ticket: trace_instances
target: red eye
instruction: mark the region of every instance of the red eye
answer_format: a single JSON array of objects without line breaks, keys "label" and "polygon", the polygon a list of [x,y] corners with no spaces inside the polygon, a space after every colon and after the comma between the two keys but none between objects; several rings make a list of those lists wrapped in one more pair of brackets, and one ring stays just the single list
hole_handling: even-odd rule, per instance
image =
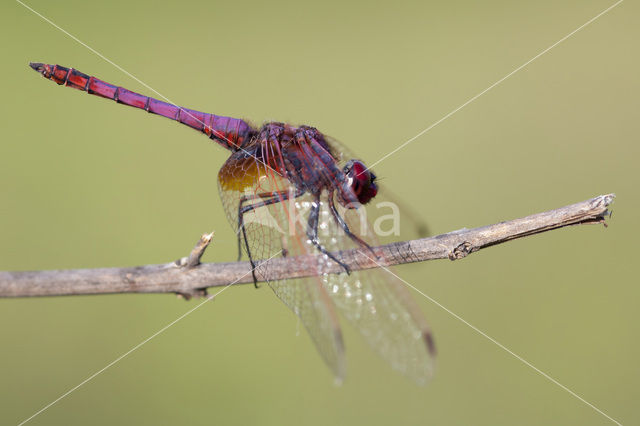
[{"label": "red eye", "polygon": [[375,183],[376,176],[371,172],[367,168],[360,160],[352,160],[347,163],[344,169],[346,177],[350,183],[349,186],[358,199],[361,204],[366,204],[377,195],[377,186]]},{"label": "red eye", "polygon": [[354,172],[356,178],[364,178],[363,174],[367,173],[366,172],[366,168],[362,162],[356,161],[353,165],[353,174]]}]

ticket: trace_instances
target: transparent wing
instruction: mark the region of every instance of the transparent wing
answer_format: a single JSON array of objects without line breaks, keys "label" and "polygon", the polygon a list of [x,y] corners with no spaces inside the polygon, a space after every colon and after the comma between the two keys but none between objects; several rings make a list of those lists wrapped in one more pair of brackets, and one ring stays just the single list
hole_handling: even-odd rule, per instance
[{"label": "transparent wing", "polygon": [[312,339],[318,351],[336,377],[341,380],[345,377],[346,369],[342,336],[337,316],[327,293],[321,281],[317,279],[309,279],[301,280],[275,281],[268,283],[278,297],[299,317]]},{"label": "transparent wing", "polygon": [[[396,370],[404,374],[421,384],[425,383],[432,375],[434,367],[435,348],[428,324],[403,283],[390,273],[391,268],[378,268],[353,272],[348,276],[327,274],[322,276],[323,283],[340,313],[359,331],[372,348]],[[326,248],[333,252],[354,246],[330,217],[330,212],[323,213],[325,217],[323,233]],[[376,240],[363,215],[351,210],[342,212],[353,232],[357,232],[371,244],[375,246]],[[374,258],[373,254],[365,251],[364,254]]]},{"label": "transparent wing", "polygon": [[[391,364],[392,368],[410,377],[419,383],[425,383],[433,373],[436,351],[429,325],[404,284],[394,274],[393,268],[378,268],[354,272],[347,278],[330,275],[324,277],[338,311],[354,325],[377,353]],[[429,234],[426,222],[409,206],[403,203],[383,186],[378,183],[378,194],[366,207],[366,212],[355,210],[341,210],[351,230],[373,246],[388,242],[394,239],[423,237]],[[327,247],[331,252],[347,246],[346,237],[336,224],[327,220]],[[348,160],[360,158],[337,140],[324,136],[342,167]],[[371,253],[363,253],[373,258]]]},{"label": "transparent wing", "polygon": [[[308,253],[313,251],[306,240],[306,216],[310,203],[308,196],[294,198],[295,190],[288,181],[278,176],[270,169],[255,159],[238,153],[231,157],[221,169],[218,180],[220,192],[226,214],[233,227],[238,232],[239,224],[238,220],[239,204],[260,206],[244,214],[244,225],[248,249],[254,259],[268,259],[274,256],[294,256]],[[319,353],[338,379],[343,379],[345,375],[344,347],[339,323],[334,306],[319,277],[282,281],[270,281],[269,285],[280,299],[298,316],[310,335]],[[256,268],[256,275],[262,279],[269,276],[269,263],[265,262]],[[275,199],[276,203],[265,204]]]},{"label": "transparent wing", "polygon": [[[355,326],[372,348],[396,370],[410,377],[420,384],[425,383],[433,374],[436,351],[430,328],[422,313],[412,299],[407,287],[392,273],[394,268],[377,268],[353,272],[350,276],[323,275],[324,283],[340,313]],[[362,206],[357,210],[338,209],[352,231],[373,246],[399,238],[425,237],[428,233],[428,227],[415,211],[402,203],[383,186],[379,185],[378,195],[366,206]],[[336,251],[355,246],[323,209],[324,243],[328,251]],[[351,159],[360,158],[337,140],[325,135],[325,140],[341,166]],[[373,258],[372,253],[363,253]]]},{"label": "transparent wing", "polygon": [[[291,256],[309,254],[318,255],[316,277],[311,278],[270,282],[271,288],[301,320],[324,359],[337,377],[342,379],[345,370],[343,343],[335,308],[350,321],[379,355],[390,363],[392,367],[423,384],[432,373],[434,349],[429,328],[421,313],[411,299],[404,285],[382,268],[351,273],[333,274],[325,273],[334,261],[319,252],[308,240],[307,233],[309,212],[314,199],[308,194],[297,197],[291,183],[250,156],[235,152],[226,162],[219,174],[220,192],[227,216],[237,231],[239,204],[253,206],[244,216],[244,227],[248,248],[254,259],[267,259],[274,255]],[[321,243],[329,252],[357,247],[336,221],[329,208],[329,192],[321,193],[318,235]],[[372,246],[377,245],[377,239],[368,223],[364,206],[356,210],[343,210],[338,206],[340,213],[347,221],[352,232],[360,236]],[[269,276],[269,261],[260,265],[255,271],[262,278]]]}]

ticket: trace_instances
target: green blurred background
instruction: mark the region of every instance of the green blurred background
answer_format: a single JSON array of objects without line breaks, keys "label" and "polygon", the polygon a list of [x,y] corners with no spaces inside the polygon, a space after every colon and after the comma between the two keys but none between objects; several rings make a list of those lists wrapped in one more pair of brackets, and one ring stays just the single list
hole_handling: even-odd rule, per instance
[{"label": "green blurred background", "polygon": [[[609,227],[587,226],[561,230],[487,249],[460,262],[437,261],[398,268],[402,277],[623,424],[640,423],[637,404],[640,381],[637,306],[639,295],[637,273],[639,119],[638,5],[626,1],[374,168],[388,188],[420,212],[434,233],[488,224],[562,206],[608,192],[618,193]],[[249,119],[255,123],[273,119],[313,125],[339,139],[371,164],[614,3],[606,1],[474,2],[311,2],[117,1],[105,3],[32,0],[29,5],[178,104],[200,110]],[[392,371],[372,353],[354,330],[345,325],[349,375],[345,384],[337,388],[305,332],[297,334],[297,320],[266,286],[231,288],[30,421],[32,425],[309,424],[389,425],[612,424],[609,420],[421,296],[413,294],[432,325],[440,352],[436,377],[423,389]],[[200,234],[214,229],[217,235],[205,261],[232,261],[236,243],[217,196],[216,174],[228,153],[184,126],[47,82],[28,68],[28,61],[57,62],[149,95],[150,91],[19,4],[8,0],[0,6],[3,55],[0,167],[0,270],[18,270],[124,266],[168,262],[188,252]],[[166,294],[106,296],[0,300],[0,424],[16,425],[196,305]]]}]

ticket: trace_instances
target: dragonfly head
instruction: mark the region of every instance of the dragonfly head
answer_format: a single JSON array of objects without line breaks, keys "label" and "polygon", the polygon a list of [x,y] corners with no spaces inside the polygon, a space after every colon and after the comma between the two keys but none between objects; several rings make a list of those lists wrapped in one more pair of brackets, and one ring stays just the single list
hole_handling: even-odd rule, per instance
[{"label": "dragonfly head", "polygon": [[346,201],[356,197],[359,204],[366,204],[377,195],[378,187],[375,181],[377,176],[365,166],[364,163],[358,160],[349,160],[343,169],[346,178],[341,193],[340,201],[346,208],[356,208],[353,202]]}]

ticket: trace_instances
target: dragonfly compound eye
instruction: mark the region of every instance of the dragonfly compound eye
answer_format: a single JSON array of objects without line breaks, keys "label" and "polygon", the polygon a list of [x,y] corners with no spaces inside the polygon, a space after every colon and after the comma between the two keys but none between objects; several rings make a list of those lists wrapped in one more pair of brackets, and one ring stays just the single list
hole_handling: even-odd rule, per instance
[{"label": "dragonfly compound eye", "polygon": [[346,177],[347,185],[357,198],[360,204],[366,204],[373,198],[376,196],[378,189],[376,182],[375,184],[376,176],[372,172],[368,170],[364,163],[358,160],[351,160],[344,166],[344,172]]}]

